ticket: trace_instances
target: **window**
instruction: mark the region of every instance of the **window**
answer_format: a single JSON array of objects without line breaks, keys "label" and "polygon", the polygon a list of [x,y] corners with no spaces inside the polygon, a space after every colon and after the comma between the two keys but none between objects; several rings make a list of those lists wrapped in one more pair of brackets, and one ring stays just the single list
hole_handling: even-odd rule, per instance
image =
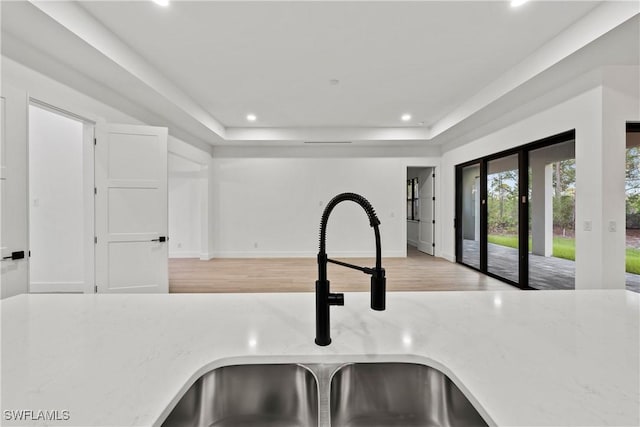
[{"label": "window", "polygon": [[419,221],[419,210],[418,212],[419,201],[418,178],[414,178],[407,181],[407,219],[412,220]]}]

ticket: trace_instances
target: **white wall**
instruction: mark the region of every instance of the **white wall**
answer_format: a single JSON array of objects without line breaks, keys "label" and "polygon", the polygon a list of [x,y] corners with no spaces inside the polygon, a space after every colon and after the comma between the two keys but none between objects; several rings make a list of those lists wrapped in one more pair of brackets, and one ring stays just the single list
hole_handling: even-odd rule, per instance
[{"label": "white wall", "polygon": [[200,252],[199,256],[201,260],[208,260],[213,258],[214,246],[214,229],[213,225],[215,220],[213,213],[213,203],[214,199],[213,194],[215,187],[213,184],[213,170],[211,154],[203,151],[185,142],[169,135],[168,148],[170,154],[181,158],[199,166],[200,170],[200,176],[199,187],[200,213],[199,217],[200,225]]},{"label": "white wall", "polygon": [[31,256],[30,262],[30,291],[82,291],[84,280],[84,252],[83,145],[83,124],[79,122],[34,106],[29,106],[29,156],[30,228],[29,232]]},{"label": "white wall", "polygon": [[[625,204],[626,195],[625,188],[626,128],[624,124],[628,121],[640,121],[640,67],[609,67],[604,71],[602,100],[603,104],[602,127],[602,148],[600,161],[602,166],[604,177],[602,184],[602,253],[607,264],[603,268],[603,278],[613,281],[625,283],[625,249],[626,227]],[[615,232],[609,229],[613,225]]]},{"label": "white wall", "polygon": [[[624,288],[624,229],[620,226],[617,232],[609,232],[607,226],[609,220],[624,221],[624,154],[618,156],[623,150],[625,121],[638,119],[637,66],[604,70],[599,84],[569,99],[519,122],[506,126],[500,130],[449,150],[444,146],[442,158],[442,194],[441,213],[446,222],[455,217],[455,186],[454,165],[573,129],[576,130],[576,289],[601,288]],[[455,237],[453,228],[443,227],[443,257],[454,261]],[[592,221],[592,231],[586,231],[583,226],[585,221]],[[609,82],[617,82],[617,90],[608,87]]]},{"label": "white wall", "polygon": [[202,181],[208,178],[201,173],[201,168],[199,164],[170,153],[168,157],[168,163],[169,167],[168,176],[169,234],[169,258],[200,258],[202,251],[202,204],[206,202],[201,191]]},{"label": "white wall", "polygon": [[[306,148],[307,157],[292,156],[274,149],[261,156],[254,152],[252,157],[243,157],[240,150],[215,156],[213,160],[215,236],[215,257],[254,257],[313,256],[317,255],[319,225],[323,210],[331,198],[342,192],[358,192],[370,201],[379,216],[383,255],[401,257],[406,255],[406,171],[409,164],[437,165],[438,158],[390,158],[366,157],[367,149],[360,148],[361,157],[346,157],[346,153],[334,152],[330,158],[327,153]],[[375,252],[374,235],[363,210],[353,202],[344,202],[335,208],[328,224],[327,249],[330,256],[373,256]]]}]

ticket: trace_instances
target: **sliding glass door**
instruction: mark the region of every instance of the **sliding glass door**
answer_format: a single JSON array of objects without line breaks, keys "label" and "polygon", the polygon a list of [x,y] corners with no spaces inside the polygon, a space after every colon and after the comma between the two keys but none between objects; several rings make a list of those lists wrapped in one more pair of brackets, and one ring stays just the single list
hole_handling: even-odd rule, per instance
[{"label": "sliding glass door", "polygon": [[518,154],[514,154],[505,157],[501,157],[487,162],[487,195],[486,199],[487,207],[487,271],[492,274],[501,277],[517,284],[520,280],[519,275],[519,177]]},{"label": "sliding glass door", "polygon": [[461,168],[461,176],[460,201],[461,209],[459,227],[461,238],[460,252],[458,261],[474,268],[480,270],[480,240],[481,232],[480,228],[481,208],[480,165],[481,164],[477,163]]},{"label": "sliding glass door", "polygon": [[528,253],[529,275],[529,286],[536,289],[575,289],[575,199],[576,195],[575,142],[571,140],[533,150],[528,152],[529,175],[529,204],[530,216],[528,234],[529,244]]},{"label": "sliding glass door", "polygon": [[575,132],[571,131],[517,148],[456,166],[456,261],[524,289],[573,289],[575,273]]}]

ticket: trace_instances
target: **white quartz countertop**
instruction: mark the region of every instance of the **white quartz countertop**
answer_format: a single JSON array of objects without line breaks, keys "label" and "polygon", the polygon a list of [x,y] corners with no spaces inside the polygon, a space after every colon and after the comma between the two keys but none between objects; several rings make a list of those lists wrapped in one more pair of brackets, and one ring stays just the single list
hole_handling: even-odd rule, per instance
[{"label": "white quartz countertop", "polygon": [[[508,291],[504,292],[451,292],[387,293],[387,311],[377,312],[369,309],[369,293],[346,293],[344,307],[331,307],[331,330],[333,342],[329,347],[315,346],[314,294],[55,295],[20,295],[1,302],[2,425],[145,426],[159,425],[182,393],[203,373],[215,367],[238,363],[278,362],[409,361],[435,366],[451,377],[491,425],[518,426],[640,426],[640,295],[626,291]],[[7,420],[7,411],[68,411],[69,420],[16,422]]]}]

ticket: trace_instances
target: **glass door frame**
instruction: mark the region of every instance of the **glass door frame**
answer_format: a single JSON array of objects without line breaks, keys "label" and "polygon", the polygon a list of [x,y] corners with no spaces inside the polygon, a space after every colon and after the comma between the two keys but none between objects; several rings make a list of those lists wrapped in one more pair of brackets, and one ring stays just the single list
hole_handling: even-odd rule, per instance
[{"label": "glass door frame", "polygon": [[[529,185],[529,152],[541,148],[568,141],[575,140],[575,129],[568,131],[513,148],[459,164],[455,166],[455,215],[454,219],[455,235],[455,262],[524,290],[536,290],[529,286],[529,258],[528,253],[529,225],[529,197],[528,193]],[[488,162],[512,155],[518,155],[518,257],[519,261],[518,272],[519,279],[518,283],[488,271],[488,207],[487,168]],[[463,248],[462,229],[460,225],[462,218],[462,172],[464,168],[476,164],[480,166],[480,270],[463,262]]]}]

